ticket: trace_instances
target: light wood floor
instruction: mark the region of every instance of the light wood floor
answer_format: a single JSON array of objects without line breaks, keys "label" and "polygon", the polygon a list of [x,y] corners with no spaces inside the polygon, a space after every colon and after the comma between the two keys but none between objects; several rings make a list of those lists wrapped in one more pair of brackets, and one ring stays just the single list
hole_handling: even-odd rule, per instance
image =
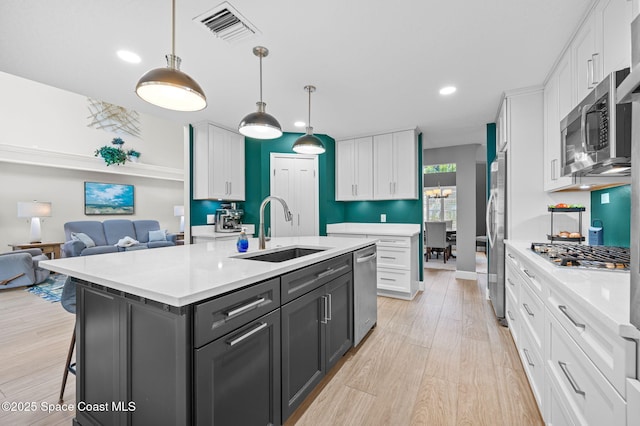
[{"label": "light wood floor", "polygon": [[[425,270],[425,290],[411,302],[387,298],[378,298],[378,325],[358,348],[350,351],[286,424],[295,425],[543,425],[542,421],[508,330],[497,324],[484,292],[486,282],[482,273],[478,282],[454,279],[455,270]],[[42,402],[55,407],[74,320],[58,303],[50,303],[21,289],[0,291],[0,402],[36,402],[36,412],[7,412],[0,409],[0,425],[69,425],[75,413],[63,412],[48,413],[42,410]],[[65,401],[75,402],[75,378],[70,376],[65,395]]]}]

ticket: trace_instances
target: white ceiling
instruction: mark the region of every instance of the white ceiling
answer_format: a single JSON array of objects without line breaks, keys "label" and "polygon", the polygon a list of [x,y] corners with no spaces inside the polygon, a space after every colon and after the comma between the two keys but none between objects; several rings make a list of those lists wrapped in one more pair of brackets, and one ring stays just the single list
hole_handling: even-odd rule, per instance
[{"label": "white ceiling", "polygon": [[[260,30],[261,35],[232,45],[218,39],[191,19],[220,4],[223,0],[176,0],[176,54],[182,58],[182,70],[198,81],[209,98],[206,110],[189,113],[168,111],[145,103],[133,93],[137,81],[147,70],[165,65],[164,55],[171,51],[171,0],[49,1],[4,0],[0,1],[0,71],[8,73],[182,123],[208,120],[234,129],[244,115],[254,111],[259,97],[259,63],[251,49],[257,45],[267,46],[271,54],[263,60],[263,87],[267,111],[279,120],[285,131],[301,132],[292,125],[297,120],[306,121],[308,99],[303,87],[311,83],[319,89],[312,96],[312,123],[315,132],[338,138],[419,126],[424,134],[425,147],[484,142],[484,124],[494,120],[502,91],[541,84],[592,0],[422,0],[386,2],[375,0],[229,0],[230,4]],[[117,49],[130,49],[143,57],[140,65],[127,64],[116,57]],[[452,83],[459,90],[451,97],[442,97],[437,90]]]}]

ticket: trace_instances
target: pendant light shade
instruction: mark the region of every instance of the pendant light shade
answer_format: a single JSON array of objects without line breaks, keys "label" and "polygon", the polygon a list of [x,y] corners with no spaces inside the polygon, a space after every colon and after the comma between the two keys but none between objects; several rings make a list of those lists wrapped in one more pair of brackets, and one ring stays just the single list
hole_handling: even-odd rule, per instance
[{"label": "pendant light shade", "polygon": [[180,111],[196,111],[204,109],[207,105],[206,98],[202,89],[196,81],[179,69],[181,60],[175,53],[175,0],[172,0],[172,53],[165,56],[167,61],[167,67],[153,69],[144,74],[138,82],[136,88],[136,94],[145,101],[163,108]]},{"label": "pendant light shade", "polygon": [[257,139],[273,139],[282,136],[282,130],[280,125],[276,118],[265,112],[266,104],[262,100],[262,58],[267,56],[269,52],[267,48],[260,46],[255,46],[252,53],[260,58],[260,101],[256,103],[257,107],[257,112],[250,113],[242,119],[239,125],[239,132],[245,136]]},{"label": "pendant light shade", "polygon": [[304,87],[304,90],[308,92],[309,96],[308,121],[308,125],[306,129],[306,134],[296,140],[292,148],[296,153],[305,154],[321,154],[325,152],[325,147],[320,139],[313,135],[313,129],[311,126],[311,93],[316,90],[315,86],[309,85]]}]

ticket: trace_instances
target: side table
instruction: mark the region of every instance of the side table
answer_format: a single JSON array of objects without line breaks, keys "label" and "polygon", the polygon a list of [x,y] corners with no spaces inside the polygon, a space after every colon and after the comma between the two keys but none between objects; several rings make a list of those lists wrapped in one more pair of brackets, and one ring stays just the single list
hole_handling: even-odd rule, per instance
[{"label": "side table", "polygon": [[13,244],[9,244],[12,248],[12,250],[16,250],[32,248],[38,248],[42,250],[43,254],[47,255],[51,259],[57,259],[61,257],[61,248],[62,242],[45,242],[43,243],[35,243]]}]

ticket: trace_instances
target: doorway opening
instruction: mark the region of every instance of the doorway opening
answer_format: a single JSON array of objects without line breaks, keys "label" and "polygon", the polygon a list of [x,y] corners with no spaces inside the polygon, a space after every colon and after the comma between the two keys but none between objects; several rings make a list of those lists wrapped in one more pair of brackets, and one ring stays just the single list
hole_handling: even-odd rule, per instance
[{"label": "doorway opening", "polygon": [[[424,253],[427,263],[435,252],[437,260],[439,251],[443,251],[443,259],[446,263],[448,252],[450,258],[455,259],[455,249],[457,221],[456,163],[427,165],[423,166],[423,210],[424,232]],[[433,226],[427,226],[427,222],[445,222],[445,233],[444,242],[440,236],[427,236],[427,228],[438,228]],[[444,247],[430,247],[435,243],[431,242],[435,240],[437,245],[444,245]]]}]

